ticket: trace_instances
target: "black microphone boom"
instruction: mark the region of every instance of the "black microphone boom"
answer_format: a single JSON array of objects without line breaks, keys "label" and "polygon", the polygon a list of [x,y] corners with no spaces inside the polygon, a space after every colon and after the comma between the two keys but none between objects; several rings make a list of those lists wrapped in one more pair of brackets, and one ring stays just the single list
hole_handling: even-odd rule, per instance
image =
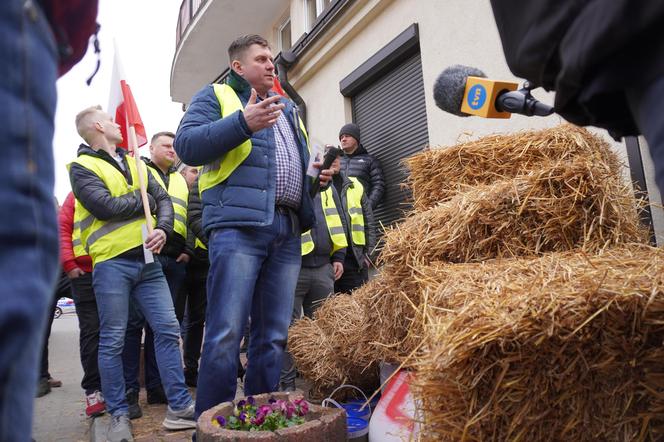
[{"label": "black microphone boom", "polygon": [[496,102],[496,107],[499,111],[504,112],[515,113],[527,116],[547,116],[554,113],[554,108],[537,100],[531,95],[532,85],[530,82],[525,82],[522,89],[515,91],[504,92],[497,97]]}]

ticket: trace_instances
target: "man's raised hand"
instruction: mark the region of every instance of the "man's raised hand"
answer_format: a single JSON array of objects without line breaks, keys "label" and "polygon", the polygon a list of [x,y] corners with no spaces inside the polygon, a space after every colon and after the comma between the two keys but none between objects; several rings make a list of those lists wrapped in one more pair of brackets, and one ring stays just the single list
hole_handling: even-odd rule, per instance
[{"label": "man's raised hand", "polygon": [[259,131],[259,130],[273,126],[276,122],[282,110],[285,106],[281,103],[279,103],[280,97],[278,94],[267,98],[259,103],[256,103],[257,95],[256,90],[252,88],[250,97],[244,110],[244,117],[247,124],[252,133]]}]

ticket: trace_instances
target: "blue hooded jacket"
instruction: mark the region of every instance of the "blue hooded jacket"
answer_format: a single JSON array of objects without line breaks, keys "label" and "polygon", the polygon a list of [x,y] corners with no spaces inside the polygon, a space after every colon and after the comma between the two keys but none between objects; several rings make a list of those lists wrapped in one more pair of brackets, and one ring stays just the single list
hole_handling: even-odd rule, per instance
[{"label": "blue hooded jacket", "polygon": [[[195,95],[177,130],[174,148],[184,163],[193,166],[205,165],[214,161],[248,139],[252,142],[251,153],[231,174],[226,180],[202,192],[203,214],[203,225],[208,236],[214,228],[269,225],[273,222],[275,207],[276,161],[274,129],[270,127],[251,134],[241,110],[221,119],[221,109],[212,85],[207,85]],[[305,172],[309,159],[309,151],[303,134],[299,128],[297,109],[290,100],[283,98],[279,101],[285,105],[283,111],[291,125],[300,152],[303,181],[301,205],[297,213],[301,228],[304,232],[313,226],[315,218],[312,200],[308,192],[312,182]],[[237,94],[243,106],[248,102],[251,91],[250,84],[232,70],[226,82]]]}]

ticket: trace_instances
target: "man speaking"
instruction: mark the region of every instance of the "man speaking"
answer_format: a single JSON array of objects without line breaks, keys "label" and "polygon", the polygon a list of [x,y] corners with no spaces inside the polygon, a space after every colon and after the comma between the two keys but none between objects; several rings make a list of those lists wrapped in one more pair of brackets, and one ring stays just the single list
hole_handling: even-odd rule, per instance
[{"label": "man speaking", "polygon": [[[235,396],[239,348],[247,318],[251,315],[251,334],[248,366],[245,379],[245,395],[252,395],[278,390],[283,353],[292,311],[294,292],[301,264],[300,237],[302,231],[310,229],[314,222],[313,202],[308,188],[315,184],[304,174],[309,160],[308,137],[293,102],[270,91],[276,74],[271,50],[266,40],[258,35],[237,37],[228,50],[231,71],[225,84],[207,85],[194,96],[176,134],[175,151],[187,165],[204,166],[198,181],[203,205],[203,225],[209,237],[210,266],[207,287],[208,298],[204,343],[198,380],[196,415],[221,402],[233,400]],[[321,170],[321,182],[329,182],[332,173]]]}]

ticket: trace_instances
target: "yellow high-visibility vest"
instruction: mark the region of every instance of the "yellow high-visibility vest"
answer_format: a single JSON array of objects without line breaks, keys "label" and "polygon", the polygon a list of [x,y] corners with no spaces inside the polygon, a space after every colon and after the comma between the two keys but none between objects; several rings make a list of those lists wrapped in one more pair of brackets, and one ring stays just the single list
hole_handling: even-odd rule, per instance
[{"label": "yellow high-visibility vest", "polygon": [[75,221],[77,220],[76,214],[77,200],[75,200],[74,211],[74,220],[71,239],[73,248],[74,257],[76,258],[87,255],[85,248],[82,242],[81,235],[80,222]]},{"label": "yellow high-visibility vest", "polygon": [[[199,192],[202,196],[203,192],[226,180],[232,173],[250,154],[252,147],[251,139],[249,139],[234,148],[215,161],[203,167],[199,180]],[[240,99],[232,87],[226,84],[213,84],[213,88],[221,110],[221,117],[224,118],[243,108]],[[307,132],[301,119],[299,119],[299,126],[304,136],[309,150],[309,144]]]},{"label": "yellow high-visibility vest", "polygon": [[[332,188],[329,186],[327,190],[321,193],[321,202],[326,223],[332,244],[332,254],[338,250],[347,247],[347,241],[340,215],[334,202]],[[315,245],[311,233],[311,229],[302,234],[301,241],[302,256],[309,254],[314,250]]]},{"label": "yellow high-visibility vest", "polygon": [[186,239],[187,237],[187,206],[189,190],[185,178],[178,172],[172,172],[169,176],[169,185],[167,189],[160,175],[153,167],[148,167],[153,176],[161,186],[170,195],[174,210],[174,231]]},{"label": "yellow high-visibility vest", "polygon": [[351,225],[351,236],[353,244],[358,245],[365,245],[365,225],[361,201],[364,191],[363,186],[359,180],[355,177],[349,177],[353,184],[347,188],[346,195],[346,202],[348,214],[350,215]]},{"label": "yellow high-visibility vest", "polygon": [[197,237],[195,239],[195,248],[200,248],[204,250],[207,250],[207,248],[203,242]]},{"label": "yellow high-visibility vest", "polygon": [[[129,220],[105,221],[96,218],[76,199],[74,223],[78,223],[82,244],[87,253],[91,257],[93,265],[113,258],[142,244],[142,225],[146,222],[142,213]],[[139,191],[139,179],[135,161],[127,161],[132,180],[131,186],[120,171],[103,159],[87,155],[82,155],[67,166],[68,170],[74,162],[96,174],[104,183],[113,197],[119,197],[131,193]],[[145,183],[148,177],[145,163],[141,162],[140,171]],[[153,226],[157,221],[153,216]]]}]

